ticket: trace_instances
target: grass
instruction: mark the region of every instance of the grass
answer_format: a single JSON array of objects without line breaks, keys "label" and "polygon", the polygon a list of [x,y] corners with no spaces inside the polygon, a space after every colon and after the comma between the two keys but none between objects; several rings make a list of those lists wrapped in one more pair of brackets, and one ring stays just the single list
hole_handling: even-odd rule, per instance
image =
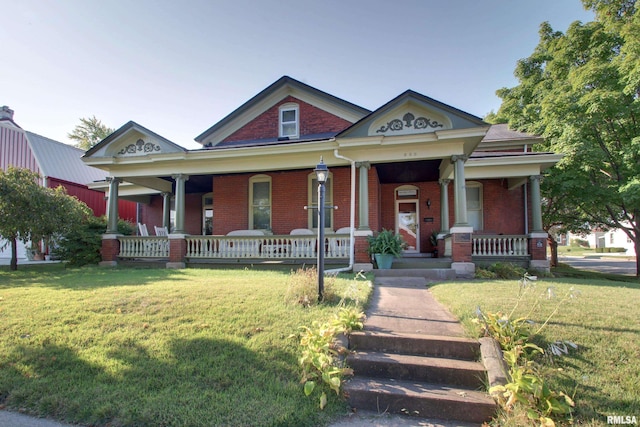
[{"label": "grass", "polygon": [[[593,255],[600,257],[607,257],[622,258],[635,259],[635,257],[631,255],[625,255],[624,251],[623,253],[615,252],[596,252],[596,249],[579,246],[558,246],[558,256],[583,256],[588,257]],[[550,256],[550,251],[548,255]]]},{"label": "grass", "polygon": [[[305,398],[300,383],[297,340],[289,338],[302,325],[331,317],[336,311],[336,304],[323,304],[305,308],[283,302],[289,279],[289,272],[240,270],[100,269],[96,268],[66,269],[59,266],[41,268],[21,266],[18,272],[0,271],[0,319],[3,329],[0,339],[0,406],[68,422],[100,426],[200,426],[223,425],[284,426],[322,425],[346,411],[346,404],[333,394],[325,411],[318,410],[317,399]],[[335,280],[337,294],[357,295],[350,303],[362,305],[370,293],[370,282],[344,277]]]},{"label": "grass", "polygon": [[583,256],[596,254],[595,249],[591,248],[588,248],[580,246],[562,246],[558,245],[558,256]]},{"label": "grass", "polygon": [[[607,425],[607,415],[619,415],[640,416],[640,285],[637,278],[618,276],[619,281],[607,280],[606,276],[584,272],[574,272],[575,277],[552,278],[538,279],[532,292],[527,294],[518,306],[515,316],[528,316],[539,326],[559,307],[541,333],[539,343],[543,345],[559,340],[569,340],[579,345],[578,349],[561,359],[556,359],[552,388],[564,391],[575,399],[576,405],[573,421],[575,425],[601,426]],[[477,326],[471,322],[477,305],[485,311],[502,311],[508,313],[516,304],[519,286],[516,280],[490,281],[450,282],[434,286],[432,290],[437,299],[450,308],[461,320],[470,334],[477,334]],[[571,292],[576,292],[578,297],[559,302]],[[570,273],[571,269],[565,266],[563,270],[565,275]],[[550,287],[555,297],[548,299]]]}]

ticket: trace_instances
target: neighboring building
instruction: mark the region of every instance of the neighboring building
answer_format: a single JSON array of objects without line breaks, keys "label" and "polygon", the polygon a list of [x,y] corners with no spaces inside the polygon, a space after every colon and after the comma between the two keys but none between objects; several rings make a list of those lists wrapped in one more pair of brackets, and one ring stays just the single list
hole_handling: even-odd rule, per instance
[{"label": "neighboring building", "polygon": [[[106,175],[103,171],[86,165],[81,159],[85,152],[76,148],[24,130],[13,120],[14,111],[4,105],[0,110],[0,166],[4,171],[11,166],[28,169],[40,175],[42,185],[51,188],[55,188],[61,185],[65,188],[68,194],[76,197],[88,205],[93,211],[96,216],[104,215],[106,210],[105,192],[89,189],[88,184],[97,181],[104,181]],[[119,207],[121,217],[133,222],[137,220],[135,203],[122,200]],[[11,258],[11,250],[8,246],[5,250],[0,249],[0,258]],[[23,244],[19,243],[18,258],[25,258],[26,254]],[[0,240],[0,248],[3,246]]]},{"label": "neighboring building", "polygon": [[624,248],[625,252],[613,252],[632,256],[636,256],[635,247],[630,237],[621,229],[612,229],[608,231],[594,230],[586,235],[582,235],[569,233],[565,234],[564,245],[571,245],[573,240],[579,240],[586,241],[590,248],[596,249],[603,248]]},{"label": "neighboring building", "polygon": [[[134,122],[127,123],[85,154],[83,161],[110,174],[109,182],[93,186],[112,193],[111,218],[117,218],[116,199],[143,201],[140,220],[148,226],[165,226],[172,229],[166,247],[153,255],[166,258],[168,267],[181,267],[193,261],[249,258],[257,260],[312,258],[319,246],[312,238],[292,237],[302,229],[317,231],[317,183],[313,169],[322,157],[331,172],[326,191],[326,205],[338,207],[326,211],[327,240],[323,246],[329,259],[342,262],[355,269],[372,268],[365,237],[384,228],[402,233],[408,244],[406,255],[418,256],[435,251],[429,237],[436,231],[440,256],[450,258],[453,268],[463,275],[473,271],[477,262],[514,259],[538,268],[549,268],[546,256],[546,233],[542,230],[539,178],[543,170],[554,165],[560,158],[558,154],[533,152],[531,147],[542,140],[538,137],[509,130],[506,125],[490,125],[477,117],[409,90],[372,112],[286,76],[278,80],[195,138],[203,148],[189,151]],[[110,265],[122,258],[152,257],[146,248],[116,234],[112,221],[103,244],[103,261]],[[241,242],[253,244],[239,252]],[[228,234],[245,236],[233,241]],[[299,251],[304,243],[311,252]]]}]

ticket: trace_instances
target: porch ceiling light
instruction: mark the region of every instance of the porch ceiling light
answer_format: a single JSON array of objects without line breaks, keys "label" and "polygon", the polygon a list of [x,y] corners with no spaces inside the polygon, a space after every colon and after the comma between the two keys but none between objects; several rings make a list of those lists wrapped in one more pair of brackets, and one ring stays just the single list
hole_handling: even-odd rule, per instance
[{"label": "porch ceiling light", "polygon": [[323,159],[321,156],[320,162],[316,167],[314,170],[316,174],[318,183],[323,184],[325,184],[328,178],[329,174],[328,168],[327,167],[325,163],[324,165]]}]

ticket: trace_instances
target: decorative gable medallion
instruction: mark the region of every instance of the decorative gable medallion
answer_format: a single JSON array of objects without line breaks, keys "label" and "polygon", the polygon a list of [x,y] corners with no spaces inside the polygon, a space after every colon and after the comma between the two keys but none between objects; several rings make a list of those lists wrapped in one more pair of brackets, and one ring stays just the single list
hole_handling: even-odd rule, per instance
[{"label": "decorative gable medallion", "polygon": [[440,111],[412,100],[401,104],[374,118],[368,126],[367,133],[370,136],[382,135],[387,136],[397,136],[404,135],[433,133],[440,130],[444,130],[453,129],[451,119],[444,111]]},{"label": "decorative gable medallion", "polygon": [[412,113],[408,112],[402,117],[402,120],[398,119],[394,119],[381,126],[375,133],[398,132],[403,130],[406,128],[412,128],[416,130],[431,128],[443,128],[444,125],[435,120],[422,116],[417,118]]},{"label": "decorative gable medallion", "polygon": [[126,156],[127,155],[133,155],[146,154],[156,152],[161,152],[162,150],[160,146],[156,144],[150,142],[146,142],[142,139],[138,139],[134,144],[130,144],[121,149],[117,154],[118,155]]}]

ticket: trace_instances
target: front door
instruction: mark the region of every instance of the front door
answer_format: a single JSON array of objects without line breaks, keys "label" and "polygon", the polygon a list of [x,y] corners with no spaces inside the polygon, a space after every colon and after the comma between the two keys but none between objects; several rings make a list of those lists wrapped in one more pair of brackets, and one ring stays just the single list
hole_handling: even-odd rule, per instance
[{"label": "front door", "polygon": [[406,243],[405,252],[412,253],[419,252],[420,245],[419,242],[418,200],[403,200],[401,201],[396,201],[396,232],[402,236],[405,243]]}]

